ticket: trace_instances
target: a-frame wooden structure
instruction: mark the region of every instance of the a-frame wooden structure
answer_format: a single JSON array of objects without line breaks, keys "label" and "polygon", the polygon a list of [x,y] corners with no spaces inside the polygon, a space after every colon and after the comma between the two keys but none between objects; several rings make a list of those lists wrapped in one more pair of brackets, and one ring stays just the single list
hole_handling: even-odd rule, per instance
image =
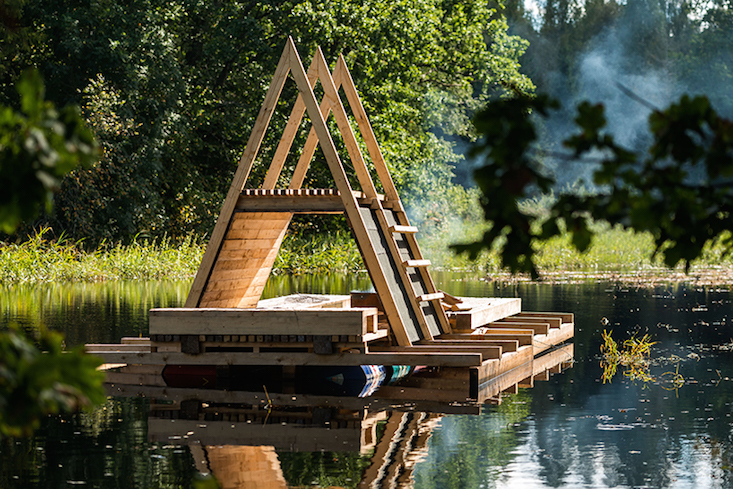
[{"label": "a-frame wooden structure", "polygon": [[[316,51],[307,74],[293,42],[289,37],[256,121],[186,302],[186,308],[256,308],[293,213],[345,213],[359,247],[395,339],[400,346],[411,346],[414,342],[427,341],[452,330],[441,304],[444,295],[437,290],[427,268],[431,263],[423,258],[415,238],[416,229],[409,222],[343,57],[339,57],[332,74],[320,49]],[[244,189],[288,74],[295,81],[299,94],[261,188]],[[275,188],[301,122],[306,112],[312,126],[287,190]],[[301,189],[303,182],[318,142],[335,181],[336,189]],[[326,122],[332,112],[361,189],[352,188]],[[384,193],[379,194],[361,151],[338,90],[343,89]],[[325,96],[319,105],[313,88],[319,80]]]}]

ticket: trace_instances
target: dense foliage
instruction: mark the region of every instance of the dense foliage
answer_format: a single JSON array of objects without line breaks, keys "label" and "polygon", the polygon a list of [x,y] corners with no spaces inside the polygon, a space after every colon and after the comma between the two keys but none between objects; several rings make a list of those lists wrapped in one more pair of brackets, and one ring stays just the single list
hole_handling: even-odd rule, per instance
[{"label": "dense foliage", "polygon": [[[183,0],[172,2],[158,0],[53,2],[48,0],[16,0],[17,25],[5,33],[3,42],[13,44],[16,56],[0,59],[0,80],[11,79],[20,66],[37,65],[48,83],[50,97],[58,103],[80,103],[104,150],[103,159],[91,169],[77,171],[64,181],[51,224],[74,238],[128,240],[137,234],[180,236],[193,231],[202,234],[210,231],[288,35],[293,36],[306,65],[318,44],[330,60],[343,53],[355,79],[396,182],[402,190],[411,189],[416,200],[439,194],[450,183],[451,167],[462,155],[453,147],[457,136],[471,136],[470,116],[505,82],[530,92],[532,83],[519,72],[518,60],[527,43],[507,34],[507,23],[486,0],[463,2],[424,0],[413,2],[302,0],[256,2]],[[295,94],[293,83],[287,85],[262,147],[262,160],[267,162],[279,138]],[[331,186],[323,164],[315,163],[306,185]],[[293,146],[299,149],[306,130]],[[254,175],[254,183],[262,174],[262,167]]]},{"label": "dense foliage", "polygon": [[28,436],[38,427],[42,418],[52,414],[74,412],[101,403],[106,395],[102,384],[105,374],[95,369],[102,363],[101,359],[83,353],[83,346],[70,351],[64,351],[62,334],[56,332],[42,331],[39,336],[38,345],[28,339],[22,331],[13,329],[0,333],[0,402],[0,436]]},{"label": "dense foliage", "polygon": [[57,112],[53,104],[44,99],[44,87],[37,72],[30,70],[17,82],[17,91],[20,96],[20,111],[0,104],[0,203],[0,232],[11,233],[25,220],[33,219],[43,210],[50,210],[54,191],[58,189],[62,177],[79,165],[88,166],[97,158],[97,146],[91,132],[86,126],[75,107],[69,105]]}]

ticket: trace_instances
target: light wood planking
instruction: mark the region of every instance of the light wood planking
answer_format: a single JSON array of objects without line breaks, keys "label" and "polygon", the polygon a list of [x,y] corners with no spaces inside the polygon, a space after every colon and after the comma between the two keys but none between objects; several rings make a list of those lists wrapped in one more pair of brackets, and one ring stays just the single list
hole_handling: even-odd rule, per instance
[{"label": "light wood planking", "polygon": [[464,311],[448,312],[448,317],[455,321],[454,329],[467,330],[478,328],[487,324],[521,312],[521,299],[517,298],[461,298],[462,304],[469,305],[473,308],[468,311]]},{"label": "light wood planking", "polygon": [[277,309],[273,310],[259,309],[171,308],[169,309],[152,309],[149,314],[150,334],[161,335],[187,334],[204,335],[212,334],[245,335],[357,335],[361,336],[369,331],[368,317],[377,315],[376,308],[340,309]]},{"label": "light wood planking", "polygon": [[260,146],[290,69],[292,54],[295,48],[292,38],[289,38],[279,61],[269,88],[262,106],[259,112],[243,154],[213,231],[185,304],[187,308],[198,306],[213,267],[219,253],[219,249],[228,227],[239,196],[249,175]]}]

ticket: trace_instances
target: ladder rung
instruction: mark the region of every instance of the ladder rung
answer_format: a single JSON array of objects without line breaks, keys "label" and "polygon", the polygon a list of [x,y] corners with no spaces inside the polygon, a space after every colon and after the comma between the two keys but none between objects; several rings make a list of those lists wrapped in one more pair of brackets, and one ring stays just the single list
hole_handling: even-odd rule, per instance
[{"label": "ladder rung", "polygon": [[426,302],[436,300],[443,299],[444,295],[442,292],[435,292],[437,293],[425,294],[421,295],[417,297],[418,302]]},{"label": "ladder rung", "polygon": [[414,226],[396,225],[392,226],[390,226],[390,232],[394,233],[413,234],[417,233],[418,232],[418,228]]},{"label": "ladder rung", "polygon": [[427,267],[431,265],[431,264],[430,260],[407,260],[402,263],[406,267]]}]

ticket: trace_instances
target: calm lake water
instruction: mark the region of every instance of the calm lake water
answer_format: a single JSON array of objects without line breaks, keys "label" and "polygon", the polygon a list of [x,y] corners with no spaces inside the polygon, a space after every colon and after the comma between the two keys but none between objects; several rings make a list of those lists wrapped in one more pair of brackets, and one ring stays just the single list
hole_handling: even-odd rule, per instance
[{"label": "calm lake water", "polygon": [[[476,408],[457,406],[422,413],[406,402],[396,407],[379,400],[350,399],[327,411],[309,408],[294,396],[290,407],[278,408],[276,394],[267,410],[238,411],[236,447],[232,431],[213,432],[214,421],[228,420],[235,407],[216,399],[197,405],[200,410],[217,403],[220,413],[211,418],[210,439],[193,441],[197,425],[169,419],[166,409],[176,402],[147,397],[112,397],[93,413],[48,419],[32,440],[0,440],[0,488],[151,488],[192,487],[199,471],[212,470],[234,487],[405,487],[426,488],[553,487],[604,488],[659,487],[680,488],[733,487],[733,449],[731,409],[733,382],[731,294],[727,287],[667,286],[635,289],[612,283],[560,285],[501,285],[456,273],[435,273],[439,288],[458,296],[522,297],[524,311],[573,311],[576,315],[575,360],[573,367],[516,394],[504,396],[501,405]],[[123,336],[147,336],[147,310],[152,307],[182,306],[190,284],[165,282],[0,287],[0,324],[17,323],[29,329],[41,324],[65,332],[68,344],[117,342]],[[652,375],[662,379],[679,372],[685,384],[674,390],[669,383],[635,384],[618,375],[610,383],[602,384],[599,348],[604,327],[618,339],[649,333],[654,341]],[[358,276],[273,277],[265,294],[270,297],[290,293],[342,293],[370,288],[367,277]],[[306,408],[315,416],[325,414],[323,429],[309,431],[305,439],[284,440],[292,431],[277,409],[286,409],[291,424]],[[242,394],[241,401],[264,404],[266,398]],[[250,421],[253,429],[239,429]]]}]

